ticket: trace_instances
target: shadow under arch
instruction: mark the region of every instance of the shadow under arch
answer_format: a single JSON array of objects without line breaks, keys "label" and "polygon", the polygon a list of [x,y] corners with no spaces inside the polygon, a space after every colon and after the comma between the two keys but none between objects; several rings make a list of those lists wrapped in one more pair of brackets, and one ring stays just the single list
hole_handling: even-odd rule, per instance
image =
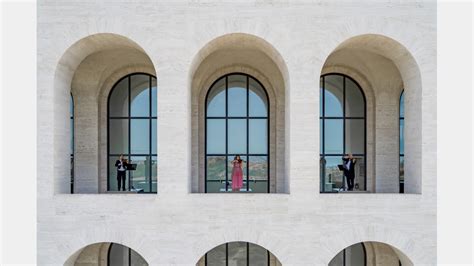
[{"label": "shadow under arch", "polygon": [[[270,170],[275,186],[270,189],[272,193],[289,193],[289,181],[286,172],[285,161],[285,148],[286,142],[284,140],[289,130],[277,131],[275,127],[278,123],[279,128],[285,128],[288,120],[288,101],[289,79],[288,71],[285,61],[275,47],[265,40],[255,35],[244,33],[230,33],[215,38],[206,43],[193,58],[188,74],[188,84],[190,92],[192,109],[190,122],[192,131],[191,152],[192,167],[189,181],[190,192],[204,192],[204,133],[203,127],[204,121],[204,103],[207,91],[216,80],[225,75],[238,72],[252,76],[263,84],[269,95],[270,109],[270,135],[272,143],[270,154],[279,154],[280,159],[270,155],[270,160],[276,159],[270,163],[270,167],[277,166],[277,168]],[[276,143],[281,143],[278,147]]]},{"label": "shadow under arch", "polygon": [[[75,90],[75,100],[79,103],[81,95],[87,94],[88,100],[98,104],[99,100],[97,98],[104,82],[117,71],[126,67],[134,68],[148,66],[152,69],[156,77],[152,60],[142,47],[130,38],[114,33],[97,33],[82,38],[69,46],[58,61],[54,74],[53,105],[54,126],[53,130],[54,140],[54,158],[53,162],[54,174],[53,194],[61,194],[70,192],[69,166],[65,157],[68,152],[69,124],[65,117],[65,112],[68,108],[67,98],[71,91]],[[99,193],[98,169],[92,169],[98,174],[87,180],[83,180],[84,186],[76,186],[78,193]],[[80,182],[83,177],[75,175],[75,182]],[[92,143],[95,153],[100,143]],[[79,104],[75,111],[80,112]],[[93,133],[98,135],[96,127]],[[80,171],[74,171],[79,175]],[[80,160],[80,157],[74,159]]]},{"label": "shadow under arch", "polygon": [[207,266],[210,262],[213,266],[216,263],[223,263],[227,266],[231,260],[240,265],[257,265],[278,266],[282,265],[279,259],[274,254],[264,247],[251,242],[239,241],[231,241],[229,242],[223,243],[209,250],[200,258],[196,264],[196,266]]},{"label": "shadow under arch", "polygon": [[[376,176],[381,176],[379,166],[393,162],[384,162],[380,159],[388,154],[379,155],[375,153],[377,118],[374,114],[376,107],[378,108],[377,114],[381,117],[380,109],[389,116],[393,116],[398,112],[389,113],[389,109],[383,107],[388,105],[398,106],[399,95],[402,90],[406,90],[406,113],[407,117],[405,131],[412,132],[405,138],[405,154],[410,154],[405,157],[405,193],[422,194],[422,163],[421,159],[422,143],[421,127],[422,123],[422,79],[419,65],[412,53],[409,49],[393,38],[380,34],[369,33],[357,35],[347,38],[337,45],[328,55],[320,71],[321,75],[330,71],[339,70],[349,76],[353,73],[369,83],[369,87],[373,90],[374,99],[367,107],[369,124],[373,122],[373,134],[369,131],[368,136],[372,135],[374,144],[371,149],[372,156],[369,151],[367,155],[372,161],[367,161],[367,166],[372,168],[367,170],[368,179],[375,192],[392,193],[399,193],[398,179],[399,173],[394,171],[385,179],[375,179]],[[397,144],[393,146],[389,150],[398,150]],[[393,163],[398,165],[398,161]]]},{"label": "shadow under arch", "polygon": [[408,256],[399,249],[392,245],[383,242],[373,241],[362,241],[364,242],[359,242],[346,247],[338,252],[328,263],[329,266],[361,265],[371,266],[380,265],[395,266],[399,265],[408,266],[414,265]]},{"label": "shadow under arch", "polygon": [[63,264],[65,266],[83,265],[112,266],[146,265],[149,263],[144,259],[142,255],[130,247],[114,242],[95,242],[97,243],[90,244],[81,248],[72,254]]}]

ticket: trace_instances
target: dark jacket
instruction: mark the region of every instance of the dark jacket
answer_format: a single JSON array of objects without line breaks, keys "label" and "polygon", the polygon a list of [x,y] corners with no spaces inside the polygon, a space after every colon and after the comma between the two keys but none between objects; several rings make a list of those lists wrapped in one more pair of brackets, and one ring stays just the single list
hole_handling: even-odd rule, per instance
[{"label": "dark jacket", "polygon": [[[119,171],[121,163],[120,159],[119,161],[118,159],[115,164],[115,166],[117,169],[117,171]],[[127,170],[128,164],[127,162],[123,162],[124,169]]]},{"label": "dark jacket", "polygon": [[355,177],[355,165],[357,162],[358,161],[354,158],[353,157],[352,162],[347,170],[346,165],[349,160],[349,158],[342,158],[343,162],[344,171],[344,175],[348,177]]}]

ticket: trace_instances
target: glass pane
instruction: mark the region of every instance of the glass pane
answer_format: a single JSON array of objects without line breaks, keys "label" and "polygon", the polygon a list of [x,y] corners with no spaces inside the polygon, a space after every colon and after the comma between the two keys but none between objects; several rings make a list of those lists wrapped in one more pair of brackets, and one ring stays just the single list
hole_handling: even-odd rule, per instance
[{"label": "glass pane", "polygon": [[324,171],[325,176],[324,177],[324,182],[322,191],[325,192],[331,192],[336,191],[343,187],[343,173],[340,169],[339,171],[338,165],[342,164],[342,160],[341,157],[343,156],[326,156],[325,159],[326,160],[325,165],[326,167]]},{"label": "glass pane", "polygon": [[264,193],[268,193],[268,156],[249,156],[249,160],[248,164],[249,170],[249,187],[251,192]]},{"label": "glass pane", "polygon": [[325,121],[325,154],[343,154],[343,119],[329,119]]},{"label": "glass pane", "polygon": [[128,153],[128,119],[109,119],[109,142],[110,140],[109,146],[111,154],[124,154]]},{"label": "glass pane", "polygon": [[207,266],[226,266],[226,244],[221,244],[223,245],[218,246],[207,253],[207,258],[206,262]]},{"label": "glass pane", "polygon": [[157,119],[152,119],[152,144],[151,142],[152,148],[152,154],[157,154],[157,144],[158,146],[157,139]]},{"label": "glass pane", "polygon": [[364,156],[354,156],[355,160],[356,158],[355,170],[354,189],[355,190],[364,191],[366,190],[365,179],[365,163]]},{"label": "glass pane", "polygon": [[207,156],[207,182],[206,184],[208,193],[217,192],[226,192],[226,181],[225,177],[226,171],[226,156]]},{"label": "glass pane", "polygon": [[250,243],[249,244],[249,266],[258,266],[267,265],[268,259],[268,253],[266,249],[260,246]]},{"label": "glass pane", "polygon": [[228,154],[236,154],[247,153],[247,124],[246,119],[228,119]]},{"label": "glass pane", "polygon": [[149,116],[150,112],[150,89],[149,91],[150,83],[150,76],[146,75],[139,74],[131,76],[131,116]]},{"label": "glass pane", "polygon": [[320,157],[320,164],[319,168],[320,172],[320,190],[321,192],[325,192],[325,177],[326,165],[326,161],[325,157],[321,156]]},{"label": "glass pane", "polygon": [[222,78],[210,89],[207,100],[207,116],[213,116],[224,117],[226,113],[225,108],[225,78]]},{"label": "glass pane", "polygon": [[130,177],[132,183],[132,187],[135,189],[143,189],[143,192],[150,192],[150,176],[151,178],[150,169],[150,161],[149,156],[132,156],[131,159],[132,160],[128,163],[135,164],[136,164],[136,170],[132,171],[129,171],[129,179]]},{"label": "glass pane", "polygon": [[403,118],[404,118],[404,91],[402,91],[400,99],[400,117]]},{"label": "glass pane", "polygon": [[247,246],[246,242],[230,242],[232,243],[228,243],[228,266],[246,266],[247,264]]},{"label": "glass pane", "polygon": [[74,119],[70,119],[70,154],[74,154]]},{"label": "glass pane", "polygon": [[109,265],[124,266],[129,266],[129,249],[123,245],[117,244],[113,243],[115,244],[111,244],[109,254]]},{"label": "glass pane", "polygon": [[[240,182],[238,176],[234,177],[233,179],[234,174],[234,168],[232,162],[234,160],[235,156],[229,156],[227,157],[228,177],[228,184],[227,191],[233,191],[233,187],[232,185],[234,184],[238,186],[239,182]],[[242,179],[241,184],[239,191],[243,191],[241,192],[247,191],[247,156],[240,156],[243,161],[241,165],[242,173]],[[237,168],[235,171],[238,171]]]},{"label": "glass pane", "polygon": [[249,153],[254,154],[267,154],[268,152],[267,126],[267,119],[249,119]]},{"label": "glass pane", "polygon": [[340,252],[330,261],[329,266],[345,266],[344,263],[343,256],[343,252],[345,251],[342,251]]},{"label": "glass pane", "polygon": [[346,251],[346,265],[357,266],[365,266],[365,253],[363,247],[361,243],[358,243],[347,248]]},{"label": "glass pane", "polygon": [[131,248],[130,259],[130,266],[148,266],[148,264],[143,257],[136,252],[132,249]]},{"label": "glass pane", "polygon": [[152,116],[155,117],[157,116],[157,92],[157,82],[156,78],[152,77],[152,87],[151,91],[152,103]]},{"label": "glass pane", "polygon": [[128,84],[129,78],[125,78],[118,82],[112,90],[109,100],[109,117],[128,117]]},{"label": "glass pane", "polygon": [[323,143],[324,145],[323,140],[323,119],[320,119],[319,122],[320,122],[319,125],[320,128],[319,133],[320,137],[319,135],[319,138],[320,154],[323,154]]},{"label": "glass pane", "polygon": [[325,117],[343,117],[343,76],[337,75],[329,75],[324,77],[325,81],[325,91],[324,95],[325,99],[324,98],[325,104]]},{"label": "glass pane", "polygon": [[321,76],[320,81],[319,98],[319,116],[322,117],[323,115],[323,79]]},{"label": "glass pane", "polygon": [[[109,156],[108,162],[109,164],[108,169],[109,167],[109,172],[108,176],[109,180],[109,187],[108,191],[118,191],[117,172],[117,167],[115,167],[115,164],[118,159],[119,161],[119,156]],[[129,171],[126,171],[126,172],[125,188],[129,189],[128,188]],[[128,156],[124,156],[125,159],[128,159]]]},{"label": "glass pane", "polygon": [[149,154],[150,143],[149,136],[150,132],[149,131],[149,119],[131,119],[131,154]]},{"label": "glass pane", "polygon": [[152,181],[152,192],[157,192],[157,162],[158,164],[157,158],[156,156],[152,156],[152,162],[151,160],[152,167],[151,165]]},{"label": "glass pane", "polygon": [[346,147],[345,149],[345,153],[350,154],[348,153],[357,154],[364,154],[365,139],[364,132],[365,134],[364,125],[364,119],[350,119],[346,120],[345,119],[346,125],[345,129],[346,133],[345,138],[346,138],[345,143]]},{"label": "glass pane", "polygon": [[404,156],[400,156],[399,173],[399,177],[401,182],[404,182]]},{"label": "glass pane", "polygon": [[72,94],[70,96],[70,116],[73,117],[74,115],[74,102]]},{"label": "glass pane", "polygon": [[345,98],[346,102],[345,111],[345,116],[348,117],[364,117],[365,103],[361,89],[358,86],[355,82],[348,78],[345,78],[346,86],[346,94]]},{"label": "glass pane", "polygon": [[400,144],[399,150],[400,154],[404,155],[404,119],[400,119],[400,123],[399,142],[399,146]]},{"label": "glass pane", "polygon": [[259,116],[267,116],[268,107],[267,98],[266,94],[262,86],[255,80],[253,78],[249,78],[249,116],[254,116],[252,117]]},{"label": "glass pane", "polygon": [[228,116],[247,116],[247,97],[246,80],[246,76],[240,75],[230,75],[228,78]]},{"label": "glass pane", "polygon": [[226,150],[226,143],[225,139],[226,135],[226,127],[225,129],[226,124],[224,119],[207,119],[207,137],[206,141],[207,147],[207,154],[224,154]]}]

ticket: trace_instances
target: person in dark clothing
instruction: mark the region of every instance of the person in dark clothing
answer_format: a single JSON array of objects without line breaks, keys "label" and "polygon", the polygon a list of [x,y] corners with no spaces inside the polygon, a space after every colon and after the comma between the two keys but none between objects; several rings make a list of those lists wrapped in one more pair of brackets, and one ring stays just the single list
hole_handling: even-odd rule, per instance
[{"label": "person in dark clothing", "polygon": [[120,156],[119,160],[116,161],[115,166],[116,168],[117,166],[117,178],[118,190],[119,192],[122,186],[123,191],[125,191],[125,186],[126,172],[128,164],[126,159],[124,159],[123,155],[120,155]]},{"label": "person in dark clothing", "polygon": [[346,178],[348,185],[348,190],[351,191],[352,191],[354,187],[355,171],[355,165],[357,161],[356,160],[352,155],[352,154],[347,155],[349,156],[345,156],[342,158],[343,162],[344,174]]}]

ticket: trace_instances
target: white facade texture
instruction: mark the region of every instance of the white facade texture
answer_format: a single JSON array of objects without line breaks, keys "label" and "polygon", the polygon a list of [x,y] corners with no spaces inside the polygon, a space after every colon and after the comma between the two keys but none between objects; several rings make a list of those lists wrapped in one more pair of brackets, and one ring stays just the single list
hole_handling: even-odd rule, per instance
[{"label": "white facade texture", "polygon": [[[389,253],[397,254],[403,265],[435,265],[436,258],[436,3],[415,1],[313,1],[240,1],[236,3],[213,1],[104,1],[39,1],[38,9],[38,156],[43,163],[38,163],[38,264],[44,265],[102,265],[99,259],[88,259],[84,251],[104,254],[104,246],[86,247],[98,243],[119,243],[135,250],[151,265],[195,265],[206,252],[226,242],[239,241],[255,243],[269,250],[284,265],[327,265],[341,250],[358,242],[367,242],[370,248],[368,265],[398,265],[398,261],[390,261]],[[204,118],[205,95],[211,84],[221,76],[233,72],[243,72],[257,78],[267,88],[270,104],[271,194],[203,194]],[[107,99],[113,84],[122,77],[133,72],[144,72],[157,76],[158,86],[158,194],[123,194],[107,192]],[[344,193],[324,194],[319,192],[319,79],[321,75],[334,72],[346,74],[358,82],[365,94],[367,107],[367,193]],[[398,113],[400,92],[405,89],[405,194],[398,194]],[[75,97],[75,194],[69,194],[69,94]]]}]

